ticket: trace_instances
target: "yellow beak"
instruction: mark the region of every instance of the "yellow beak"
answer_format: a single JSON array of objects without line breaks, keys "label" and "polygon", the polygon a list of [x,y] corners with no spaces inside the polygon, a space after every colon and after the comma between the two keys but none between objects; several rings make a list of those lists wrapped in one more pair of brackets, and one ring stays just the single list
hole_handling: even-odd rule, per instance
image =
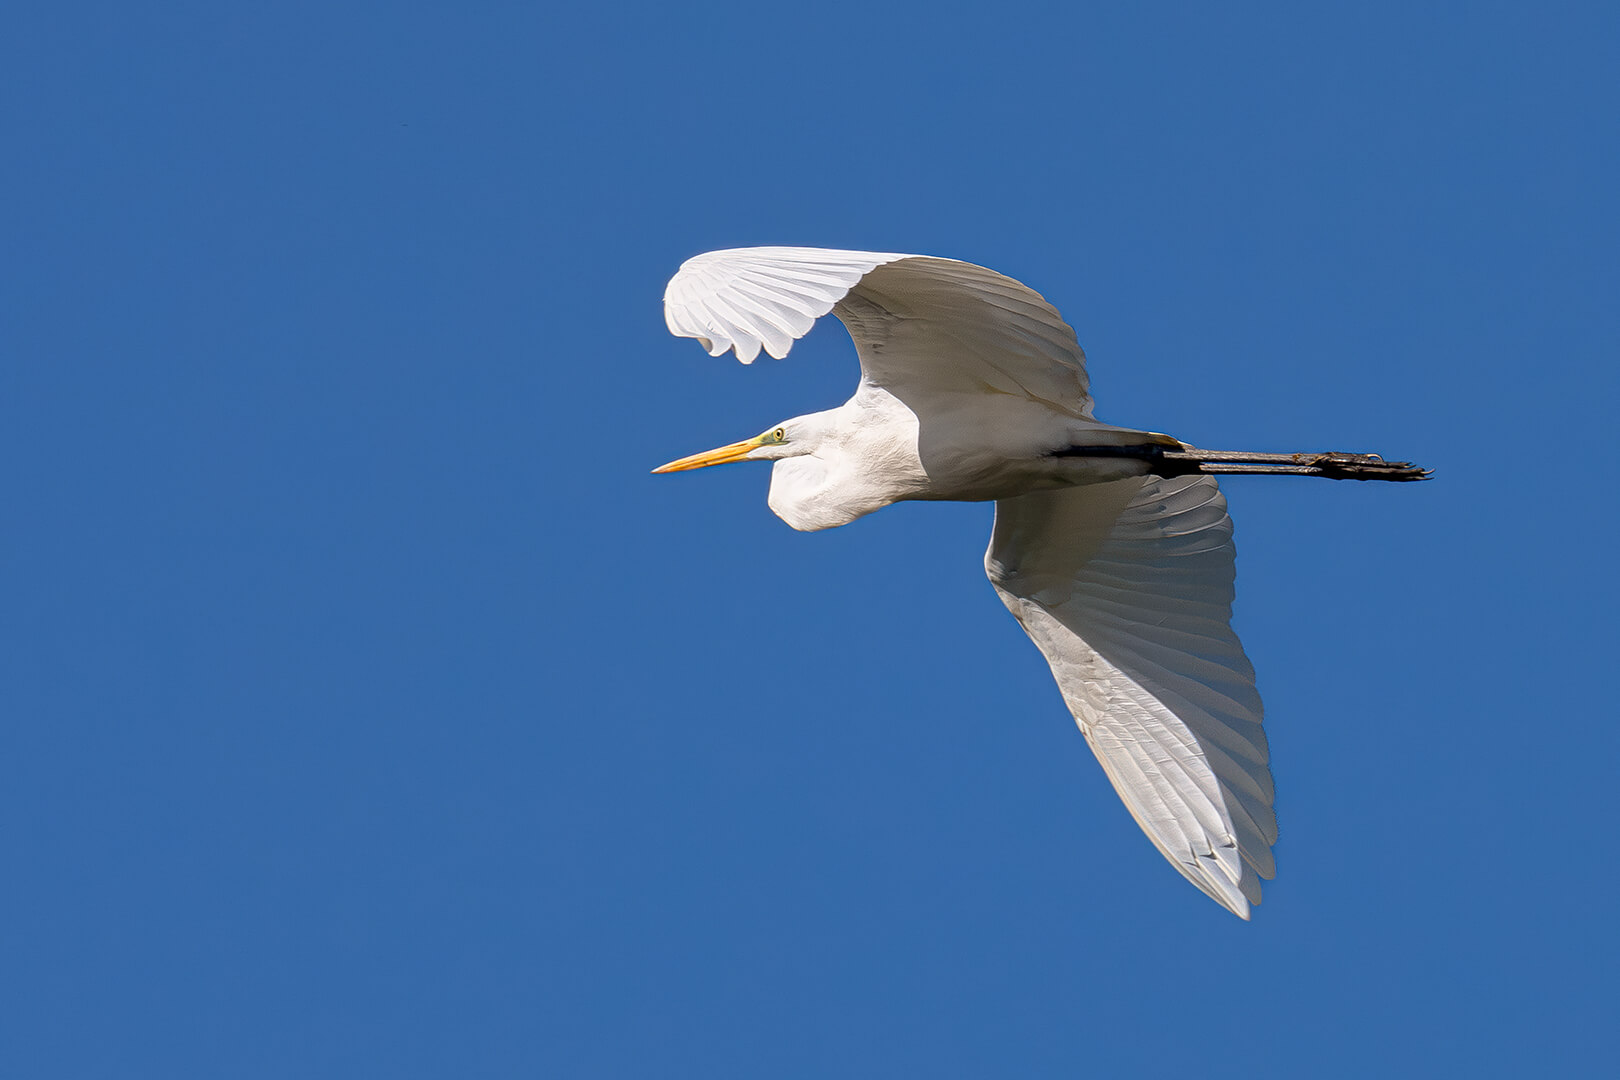
[{"label": "yellow beak", "polygon": [[664,473],[689,470],[740,461],[745,459],[748,453],[762,445],[761,437],[751,439],[710,450],[674,461],[652,470],[653,473]]}]

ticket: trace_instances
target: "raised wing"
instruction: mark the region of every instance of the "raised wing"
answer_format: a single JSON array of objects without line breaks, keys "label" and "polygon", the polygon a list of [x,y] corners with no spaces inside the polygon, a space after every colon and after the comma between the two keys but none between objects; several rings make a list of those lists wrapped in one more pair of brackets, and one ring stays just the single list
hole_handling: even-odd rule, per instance
[{"label": "raised wing", "polygon": [[909,403],[947,392],[1016,394],[1047,403],[1074,416],[1090,417],[1092,407],[1082,353],[1072,329],[1040,294],[1010,278],[968,263],[926,256],[804,248],[764,247],[711,252],[686,261],[671,281],[665,293],[665,319],[673,334],[697,338],[716,357],[731,348],[742,362],[750,363],[762,348],[779,359],[829,310],[845,324],[855,342],[866,381]]},{"label": "raised wing", "polygon": [[1204,475],[1172,478],[1144,477],[999,500],[985,568],[998,593],[1048,660],[1061,692],[1086,739],[1133,816],[1165,857],[1197,887],[1242,918],[1261,900],[1260,880],[1275,876],[1271,847],[1277,836],[1268,752],[1253,669],[1229,624],[1235,572],[1231,522],[1215,480]]}]

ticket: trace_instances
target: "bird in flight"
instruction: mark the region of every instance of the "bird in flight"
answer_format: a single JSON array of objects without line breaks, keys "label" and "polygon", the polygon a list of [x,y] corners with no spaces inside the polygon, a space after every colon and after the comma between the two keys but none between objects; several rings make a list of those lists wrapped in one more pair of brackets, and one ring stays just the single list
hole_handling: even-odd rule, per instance
[{"label": "bird in flight", "polygon": [[1065,703],[1130,813],[1165,858],[1201,891],[1244,920],[1274,874],[1274,789],[1253,668],[1230,625],[1234,572],[1232,525],[1214,474],[1244,473],[1394,481],[1424,480],[1428,471],[1368,454],[1324,453],[1276,454],[1201,450],[1167,435],[1107,425],[1094,418],[1083,353],[1072,329],[1040,294],[1015,280],[970,263],[936,257],[809,248],[763,247],[709,252],[684,262],[665,290],[665,316],[671,331],[750,364],[762,349],[779,359],[828,311],[846,326],[857,349],[862,374],[852,399],[837,408],[785,420],[755,437],[671,462],[653,471],[665,473],[741,461],[774,462],[767,504],[795,530],[830,529],[901,500],[995,501],[995,518],[984,566],[993,587],[1048,661]]}]

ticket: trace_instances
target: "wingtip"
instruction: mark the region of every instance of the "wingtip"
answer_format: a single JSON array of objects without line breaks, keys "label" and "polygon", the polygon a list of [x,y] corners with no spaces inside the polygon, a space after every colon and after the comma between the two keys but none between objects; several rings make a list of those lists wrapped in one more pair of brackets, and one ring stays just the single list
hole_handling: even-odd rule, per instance
[{"label": "wingtip", "polygon": [[1205,883],[1194,881],[1205,893],[1232,914],[1246,922],[1251,921],[1252,903],[1234,887],[1219,887],[1227,885],[1225,881]]},{"label": "wingtip", "polygon": [[1252,905],[1249,899],[1237,890],[1237,886],[1223,881],[1211,883],[1219,887],[1205,888],[1205,892],[1225,909],[1246,922],[1251,921]]}]

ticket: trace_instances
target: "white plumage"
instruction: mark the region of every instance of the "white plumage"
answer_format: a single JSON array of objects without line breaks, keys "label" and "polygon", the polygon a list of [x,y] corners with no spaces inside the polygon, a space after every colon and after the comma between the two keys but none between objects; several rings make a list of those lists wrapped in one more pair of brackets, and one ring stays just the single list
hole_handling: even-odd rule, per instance
[{"label": "white plumage", "polygon": [[1241,916],[1260,901],[1259,879],[1275,876],[1271,848],[1277,837],[1269,759],[1252,667],[1230,625],[1235,553],[1225,501],[1211,476],[1144,477],[1000,500],[986,566],[991,582],[1047,659],[1073,716],[1128,808],[1161,852],[1198,887]]},{"label": "white plumage", "polygon": [[1161,434],[1114,427],[1094,420],[1083,356],[1073,331],[1038,293],[991,270],[954,260],[901,254],[773,247],[711,252],[685,262],[665,292],[665,315],[672,333],[696,338],[716,357],[730,349],[746,364],[763,349],[777,359],[829,311],[846,325],[857,348],[863,374],[852,399],[836,409],[788,420],[754,438],[667,464],[660,473],[744,460],[774,460],[769,506],[795,529],[834,527],[901,499],[996,500],[995,524],[985,564],[991,583],[1048,661],[1066,704],[1131,814],[1170,863],[1200,889],[1243,919],[1261,899],[1260,880],[1274,877],[1273,785],[1254,672],[1230,624],[1235,562],[1231,522],[1211,471],[1285,472],[1373,479],[1418,479],[1426,473],[1369,456],[1211,454]]}]

